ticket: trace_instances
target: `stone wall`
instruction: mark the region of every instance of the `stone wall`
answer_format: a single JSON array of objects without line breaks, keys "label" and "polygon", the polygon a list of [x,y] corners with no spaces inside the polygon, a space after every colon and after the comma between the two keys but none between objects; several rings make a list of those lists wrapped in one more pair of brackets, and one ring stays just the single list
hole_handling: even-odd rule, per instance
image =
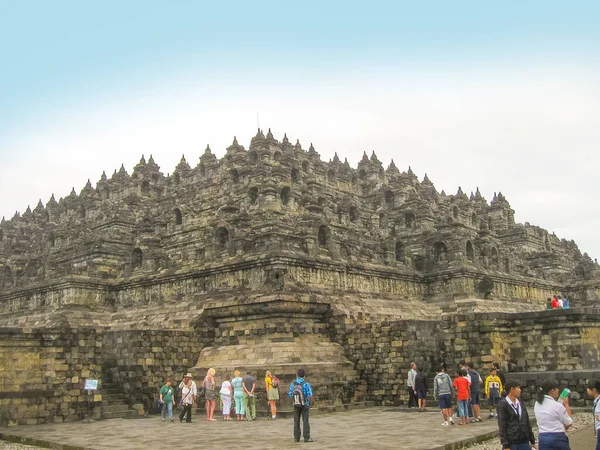
[{"label": "stone wall", "polygon": [[129,331],[106,331],[103,338],[104,352],[102,365],[107,381],[118,384],[130,405],[137,404],[142,404],[145,410],[151,412],[155,410],[158,391],[163,384],[167,376],[173,377],[173,385],[177,386],[182,377],[194,365],[202,347],[198,334],[194,331],[170,330],[133,330]]},{"label": "stone wall", "polygon": [[331,319],[331,339],[340,343],[346,350],[347,357],[353,361],[361,379],[367,382],[366,400],[385,405],[398,404],[407,401],[406,378],[411,360],[424,367],[424,371],[432,371],[437,351],[437,321],[407,320],[391,322],[372,322],[370,317],[359,314],[355,316]]},{"label": "stone wall", "polygon": [[16,424],[34,424],[46,422],[58,422],[82,419],[90,411],[95,417],[99,416],[102,396],[98,393],[89,398],[83,389],[86,378],[93,377],[101,378],[100,367],[97,362],[103,346],[102,336],[91,329],[44,329],[30,330],[1,328],[0,333],[0,426]]},{"label": "stone wall", "polygon": [[439,336],[443,340],[453,366],[461,360],[472,360],[477,367],[488,367],[492,361],[496,361],[512,371],[544,371],[594,369],[598,367],[598,353],[600,346],[600,314],[594,309],[570,309],[515,313],[511,314],[505,313],[460,314],[442,316]]},{"label": "stone wall", "polygon": [[593,398],[587,394],[587,382],[593,378],[600,379],[600,369],[594,370],[556,371],[532,372],[518,372],[506,374],[508,379],[514,379],[520,381],[522,385],[522,392],[521,397],[527,404],[533,406],[536,394],[536,390],[544,380],[551,379],[558,382],[561,389],[565,387],[570,388],[569,402],[571,406],[589,406],[593,405]]}]

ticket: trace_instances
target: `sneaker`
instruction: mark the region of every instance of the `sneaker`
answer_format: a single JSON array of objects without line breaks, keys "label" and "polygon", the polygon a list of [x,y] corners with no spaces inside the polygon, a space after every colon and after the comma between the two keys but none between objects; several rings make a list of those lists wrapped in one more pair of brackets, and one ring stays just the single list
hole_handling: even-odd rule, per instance
[{"label": "sneaker", "polygon": [[446,421],[441,424],[443,426],[449,426],[449,423]]},{"label": "sneaker", "polygon": [[491,412],[488,417],[489,418],[493,418],[494,416],[493,412],[492,414]]},{"label": "sneaker", "polygon": [[171,417],[170,422],[174,422],[174,419],[172,418]]},{"label": "sneaker", "polygon": [[162,418],[163,423],[165,420],[165,418]]},{"label": "sneaker", "polygon": [[455,423],[451,417],[449,420],[449,421],[451,425],[455,425]]},{"label": "sneaker", "polygon": [[482,421],[481,417],[477,417],[475,420],[477,421],[475,422],[482,422]]},{"label": "sneaker", "polygon": [[315,441],[311,438],[307,439],[305,439],[304,442],[313,442]]}]

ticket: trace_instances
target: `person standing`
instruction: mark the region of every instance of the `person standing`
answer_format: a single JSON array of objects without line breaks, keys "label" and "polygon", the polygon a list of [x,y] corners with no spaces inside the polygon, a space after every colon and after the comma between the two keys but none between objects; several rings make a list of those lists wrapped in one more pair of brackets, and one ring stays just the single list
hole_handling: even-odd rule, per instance
[{"label": "person standing", "polygon": [[226,374],[226,378],[222,385],[220,390],[220,394],[223,406],[222,409],[224,420],[231,420],[230,415],[233,392],[232,385],[230,381],[230,376]]},{"label": "person standing", "polygon": [[588,381],[587,388],[587,394],[594,398],[593,408],[594,418],[594,430],[597,437],[596,450],[600,450],[600,391],[600,381],[596,379],[592,379]]},{"label": "person standing", "polygon": [[276,405],[278,399],[279,401],[279,389],[278,391],[279,384],[279,380],[272,375],[270,371],[267,371],[265,375],[265,384],[268,402],[269,403],[272,420],[276,419],[277,406]]},{"label": "person standing", "polygon": [[302,418],[302,434],[305,442],[314,442],[310,435],[309,412],[313,394],[310,384],[304,379],[305,375],[305,370],[301,367],[297,372],[297,377],[295,381],[290,384],[288,394],[292,401],[294,408],[294,441],[299,443],[301,435],[300,418]]},{"label": "person standing", "polygon": [[466,365],[471,384],[470,387],[470,400],[473,413],[473,422],[481,422],[482,420],[480,416],[480,387],[482,380],[480,375],[475,369],[472,362],[468,362]]},{"label": "person standing", "polygon": [[246,414],[246,419],[252,421],[256,420],[256,404],[255,397],[254,393],[256,385],[256,380],[251,374],[250,370],[248,370],[246,375],[243,377],[242,382],[243,392],[244,406]]},{"label": "person standing", "polygon": [[408,372],[407,381],[407,388],[409,395],[408,407],[411,408],[416,404],[416,398],[415,385],[416,369],[417,367],[415,362],[411,362],[410,369]]},{"label": "person standing", "polygon": [[423,371],[423,367],[418,367],[414,382],[415,386],[415,390],[418,402],[418,406],[420,411],[426,411],[427,382],[426,377]]},{"label": "person standing", "polygon": [[457,396],[458,415],[461,421],[459,425],[466,425],[468,422],[468,409],[470,390],[470,383],[467,377],[467,372],[464,368],[460,370],[459,375],[454,381],[453,385],[456,390]]},{"label": "person standing", "polygon": [[499,402],[501,398],[501,392],[503,391],[503,387],[502,383],[500,379],[496,373],[496,368],[493,367],[490,372],[490,376],[486,377],[484,391],[485,394],[488,398],[489,418],[497,417],[496,409]]},{"label": "person standing", "polygon": [[205,405],[207,417],[207,421],[217,421],[213,418],[216,407],[216,400],[215,381],[214,377],[215,373],[215,369],[211,367],[208,371],[206,376],[203,381],[202,385],[205,389]]},{"label": "person standing", "polygon": [[160,401],[162,405],[162,409],[161,413],[162,421],[166,421],[167,412],[169,421],[173,422],[173,406],[175,402],[174,395],[174,389],[171,384],[172,382],[170,377],[166,377],[165,385],[161,387],[160,392]]},{"label": "person standing", "polygon": [[519,381],[509,379],[504,386],[507,395],[499,403],[497,408],[500,439],[503,450],[523,450],[536,449],[535,443],[535,439],[527,411],[524,404],[520,400],[521,390]]},{"label": "person standing", "polygon": [[452,381],[449,375],[445,371],[445,364],[440,364],[440,372],[434,377],[434,397],[439,397],[439,405],[444,421],[441,426],[448,426],[450,422],[454,426],[454,422],[452,418],[452,408],[451,404],[452,394]]},{"label": "person standing", "polygon": [[196,400],[197,392],[197,388],[195,383],[192,379],[192,373],[187,373],[182,380],[179,385],[182,393],[182,410],[179,418],[182,423],[185,416],[187,423],[191,423],[192,419],[192,407]]},{"label": "person standing", "polygon": [[[493,366],[496,370],[496,375],[500,380],[503,387],[506,385],[506,379],[504,374],[500,367],[499,363],[495,362],[494,361]],[[502,388],[501,393],[501,397],[505,397],[504,391]]]},{"label": "person standing", "polygon": [[243,389],[243,379],[240,375],[240,371],[236,370],[234,372],[234,377],[231,382],[233,389],[233,393],[235,404],[235,409],[238,421],[242,421],[245,420],[244,392]]},{"label": "person standing", "polygon": [[536,419],[539,433],[538,436],[539,446],[541,450],[570,450],[569,440],[565,432],[572,424],[571,413],[568,401],[568,396],[565,397],[562,404],[557,401],[559,394],[558,383],[553,380],[545,380],[538,389],[536,395],[536,402],[534,406],[534,412]]}]

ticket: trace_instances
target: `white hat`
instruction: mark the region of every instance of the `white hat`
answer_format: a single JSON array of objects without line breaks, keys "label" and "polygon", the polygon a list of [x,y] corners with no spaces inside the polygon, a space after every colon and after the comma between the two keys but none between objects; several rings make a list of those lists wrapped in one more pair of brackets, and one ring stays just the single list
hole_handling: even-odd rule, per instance
[{"label": "white hat", "polygon": [[186,377],[192,378],[192,374],[188,372],[185,376]]}]

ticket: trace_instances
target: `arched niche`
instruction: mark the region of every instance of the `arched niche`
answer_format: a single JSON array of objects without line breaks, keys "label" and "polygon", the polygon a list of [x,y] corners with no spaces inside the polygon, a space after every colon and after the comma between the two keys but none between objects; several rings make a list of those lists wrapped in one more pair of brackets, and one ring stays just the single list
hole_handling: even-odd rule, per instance
[{"label": "arched niche", "polygon": [[143,253],[141,249],[139,248],[135,248],[132,253],[132,269],[141,268],[143,264]]},{"label": "arched niche", "polygon": [[415,214],[411,212],[407,212],[404,217],[405,221],[405,228],[408,229],[412,229],[416,228],[416,219]]},{"label": "arched niche", "polygon": [[448,259],[448,252],[446,244],[440,241],[439,241],[434,244],[433,248],[433,252],[434,260],[437,263],[442,263],[447,261]]},{"label": "arched niche", "polygon": [[355,206],[351,206],[349,210],[349,219],[352,223],[356,223],[359,217],[358,210]]},{"label": "arched niche", "polygon": [[472,241],[467,241],[466,244],[466,256],[467,260],[472,261],[474,261],[474,248],[472,243],[470,242]]},{"label": "arched niche", "polygon": [[280,192],[280,199],[283,205],[288,205],[291,197],[291,191],[289,187],[283,187]]},{"label": "arched niche", "polygon": [[331,235],[330,228],[324,225],[321,225],[318,230],[318,244],[320,248],[328,249],[330,245]]},{"label": "arched niche", "polygon": [[173,210],[175,225],[182,225],[182,214],[180,209],[178,208],[176,208]]},{"label": "arched niche", "polygon": [[230,173],[233,183],[237,184],[239,181],[239,173],[237,169],[232,169]]},{"label": "arched niche", "polygon": [[[148,180],[144,180],[141,184],[140,192],[143,197],[148,197],[150,194],[150,184]],[[176,174],[177,176],[178,178],[178,174]],[[176,183],[177,184],[178,184],[177,180]]]},{"label": "arched niche", "polygon": [[229,248],[230,238],[228,229],[225,227],[219,227],[215,232],[215,245],[218,250],[223,250]]},{"label": "arched niche", "polygon": [[384,192],[384,199],[385,203],[389,205],[393,205],[395,200],[395,196],[393,192],[390,190],[388,190]]},{"label": "arched niche", "polygon": [[249,190],[248,196],[249,196],[251,206],[252,205],[256,205],[258,201],[258,188],[256,187],[251,187]]},{"label": "arched niche", "polygon": [[291,171],[291,178],[292,182],[298,182],[299,180],[299,170],[296,168],[292,168]]},{"label": "arched niche", "polygon": [[399,241],[397,241],[395,245],[395,260],[399,262],[404,262],[405,260],[405,248],[403,243]]}]

